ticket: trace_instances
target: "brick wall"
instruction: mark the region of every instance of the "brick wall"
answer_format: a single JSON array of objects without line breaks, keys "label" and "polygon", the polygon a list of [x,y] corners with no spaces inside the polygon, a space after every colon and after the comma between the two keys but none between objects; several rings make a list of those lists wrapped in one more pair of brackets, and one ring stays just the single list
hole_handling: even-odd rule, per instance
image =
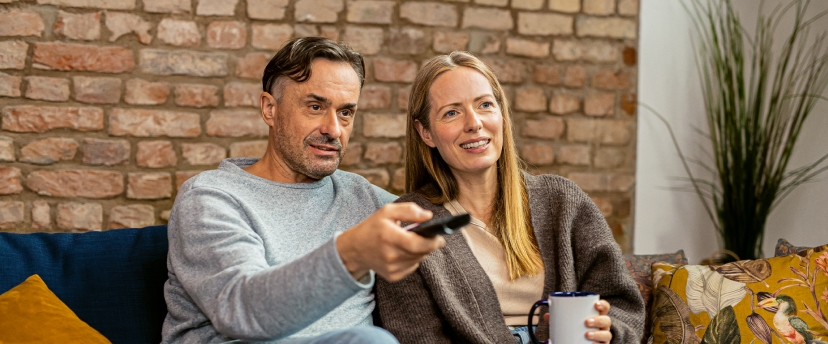
[{"label": "brick wall", "polygon": [[272,53],[293,36],[320,35],[346,42],[366,56],[367,78],[352,139],[342,168],[361,174],[379,186],[398,193],[403,185],[402,161],[405,105],[418,65],[435,54],[465,49],[479,55],[496,71],[512,100],[520,152],[535,172],[557,173],[575,181],[595,199],[625,251],[631,249],[631,208],[634,179],[636,62],[638,0],[457,0],[453,1],[283,0],[0,0],[0,229],[14,232],[97,230],[164,223],[179,185],[194,174],[214,167],[225,157],[262,156],[267,129],[257,113],[261,72]]}]

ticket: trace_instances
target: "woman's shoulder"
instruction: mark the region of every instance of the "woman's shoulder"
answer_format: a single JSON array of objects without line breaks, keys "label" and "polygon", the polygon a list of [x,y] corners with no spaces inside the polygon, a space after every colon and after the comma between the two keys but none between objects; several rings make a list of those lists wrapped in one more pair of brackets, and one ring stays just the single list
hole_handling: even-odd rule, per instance
[{"label": "woman's shoulder", "polygon": [[434,204],[431,202],[424,196],[420,193],[416,192],[413,192],[402,195],[393,203],[412,202],[427,210],[433,211],[437,208],[441,208],[443,206]]}]

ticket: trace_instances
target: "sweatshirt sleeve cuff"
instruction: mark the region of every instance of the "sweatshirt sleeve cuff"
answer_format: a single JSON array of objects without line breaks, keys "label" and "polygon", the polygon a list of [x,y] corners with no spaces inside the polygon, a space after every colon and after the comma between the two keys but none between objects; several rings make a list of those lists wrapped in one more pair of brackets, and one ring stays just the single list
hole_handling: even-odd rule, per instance
[{"label": "sweatshirt sleeve cuff", "polygon": [[344,264],[340,255],[336,248],[336,241],[341,233],[337,232],[334,236],[329,242],[324,244],[333,250],[333,254],[337,257],[336,261],[337,269],[341,274],[347,275],[347,278],[342,277],[342,279],[346,279],[353,282],[353,286],[359,289],[371,289],[375,282],[375,273],[373,270],[369,270],[368,274],[362,277],[358,280],[353,278],[351,274],[347,269]]}]

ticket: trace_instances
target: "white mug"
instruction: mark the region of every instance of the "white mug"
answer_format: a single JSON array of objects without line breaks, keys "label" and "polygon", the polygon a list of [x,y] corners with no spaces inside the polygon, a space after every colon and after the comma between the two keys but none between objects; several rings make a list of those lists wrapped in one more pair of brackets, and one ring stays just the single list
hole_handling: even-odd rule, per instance
[{"label": "white mug", "polygon": [[[548,300],[540,300],[533,305],[530,311],[528,324],[532,324],[534,315],[536,308],[542,305],[548,305],[550,317],[549,318],[549,344],[590,344],[593,342],[585,337],[586,333],[596,329],[588,328],[585,324],[586,319],[600,315],[598,311],[595,307],[595,304],[600,298],[599,294],[588,292],[554,292],[549,294]],[[534,335],[533,331],[529,331],[530,337],[533,343],[541,344]]]}]

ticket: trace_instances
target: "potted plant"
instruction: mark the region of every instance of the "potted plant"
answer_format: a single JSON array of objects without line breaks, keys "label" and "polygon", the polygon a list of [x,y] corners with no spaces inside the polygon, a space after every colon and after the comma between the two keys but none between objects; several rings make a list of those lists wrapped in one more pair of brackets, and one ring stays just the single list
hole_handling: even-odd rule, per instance
[{"label": "potted plant", "polygon": [[[683,154],[669,126],[668,130],[678,151],[692,188],[698,195],[722,240],[724,250],[734,253],[739,260],[760,258],[766,220],[775,207],[796,187],[811,180],[828,168],[824,163],[828,158],[827,154],[804,166],[790,169],[788,165],[803,126],[823,93],[828,82],[828,52],[825,48],[825,33],[809,41],[809,29],[812,23],[826,13],[805,19],[809,0],[795,0],[783,6],[779,6],[766,16],[760,5],[758,21],[752,35],[743,26],[730,0],[700,2],[693,0],[687,10],[692,14],[698,39],[695,49],[708,127],[704,136],[710,144],[713,163],[690,159]],[[781,46],[774,46],[773,37],[781,19],[787,15],[793,16],[793,28],[788,32]],[[693,175],[688,162],[697,163],[712,174],[712,179]]]}]

